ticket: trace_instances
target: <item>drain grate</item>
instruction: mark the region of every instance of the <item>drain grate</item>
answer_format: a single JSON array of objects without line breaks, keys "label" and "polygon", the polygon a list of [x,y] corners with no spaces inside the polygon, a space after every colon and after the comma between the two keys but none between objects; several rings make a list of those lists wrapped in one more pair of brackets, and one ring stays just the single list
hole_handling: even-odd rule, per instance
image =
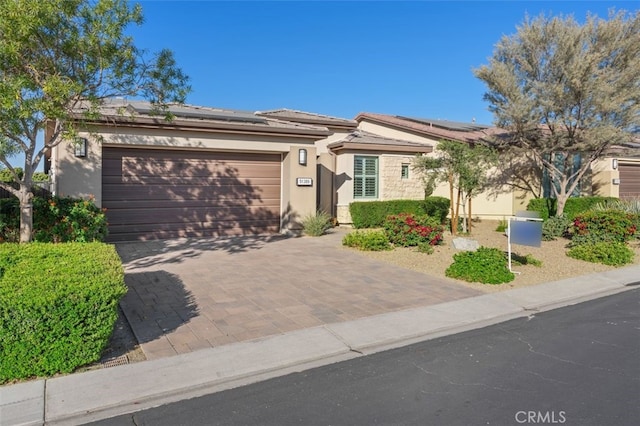
[{"label": "drain grate", "polygon": [[101,364],[102,368],[108,368],[116,366],[126,365],[129,364],[129,360],[126,354],[118,357],[106,361]]}]

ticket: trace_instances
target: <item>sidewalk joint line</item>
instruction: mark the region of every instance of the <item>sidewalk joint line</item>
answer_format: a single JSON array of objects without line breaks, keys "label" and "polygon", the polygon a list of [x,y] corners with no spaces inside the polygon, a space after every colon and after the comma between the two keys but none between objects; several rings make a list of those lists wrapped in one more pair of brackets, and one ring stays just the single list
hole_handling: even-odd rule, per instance
[{"label": "sidewalk joint line", "polygon": [[361,355],[364,355],[364,353],[352,347],[348,342],[344,340],[344,338],[326,325],[321,326],[342,343],[349,349],[349,351],[357,353]]}]

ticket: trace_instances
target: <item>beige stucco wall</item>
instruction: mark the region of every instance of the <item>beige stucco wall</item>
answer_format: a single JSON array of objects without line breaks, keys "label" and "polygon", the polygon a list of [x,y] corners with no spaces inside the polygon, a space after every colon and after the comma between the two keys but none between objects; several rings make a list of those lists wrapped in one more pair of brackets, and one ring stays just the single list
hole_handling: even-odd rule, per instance
[{"label": "beige stucco wall", "polygon": [[[304,145],[292,145],[288,153],[284,155],[282,166],[282,196],[281,219],[281,230],[284,232],[302,230],[301,222],[307,215],[314,214],[316,209],[316,152],[315,147]],[[301,148],[307,149],[308,159],[306,165],[300,165],[298,161],[298,153]],[[312,186],[298,186],[297,181],[298,178],[312,178]]]},{"label": "beige stucco wall", "polygon": [[397,139],[425,143],[434,146],[438,143],[438,139],[431,138],[406,131],[399,130],[366,121],[361,121],[358,125],[358,129],[373,133],[384,137]]},{"label": "beige stucco wall", "polygon": [[102,194],[101,174],[102,156],[101,144],[93,137],[87,133],[82,132],[77,135],[87,139],[87,157],[74,157],[74,144],[68,141],[63,141],[52,150],[51,175],[53,192],[57,195],[84,198],[95,198],[96,205],[101,206]]},{"label": "beige stucco wall", "polygon": [[591,175],[592,191],[594,196],[615,197],[619,197],[619,184],[614,184],[613,179],[619,179],[619,172],[617,169],[613,169],[612,164],[613,157],[608,157],[596,160],[591,163],[591,169],[592,177]]},{"label": "beige stucco wall", "polygon": [[324,139],[319,140],[314,143],[318,155],[329,153],[327,146],[330,144],[341,140],[348,136],[352,132],[342,131],[333,133]]},{"label": "beige stucco wall", "polygon": [[[88,138],[87,156],[83,158],[74,157],[72,143],[63,143],[52,150],[52,159],[53,189],[57,195],[87,198],[94,197],[97,206],[102,207],[102,146],[124,146],[175,149],[283,153],[281,210],[283,230],[299,228],[299,219],[316,210],[316,149],[311,139],[294,138],[286,136],[223,134],[183,131],[164,131],[153,129],[115,128],[102,128],[95,133],[99,136],[82,133],[79,136]],[[296,177],[309,177],[313,179],[313,185],[309,187],[297,187]],[[307,150],[307,166],[298,165],[298,151],[301,147]]]}]

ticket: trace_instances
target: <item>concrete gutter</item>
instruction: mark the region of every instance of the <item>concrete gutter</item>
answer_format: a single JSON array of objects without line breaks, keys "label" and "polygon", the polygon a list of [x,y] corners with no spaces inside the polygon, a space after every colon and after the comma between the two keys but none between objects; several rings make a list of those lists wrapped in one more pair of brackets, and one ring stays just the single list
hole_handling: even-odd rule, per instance
[{"label": "concrete gutter", "polygon": [[635,284],[640,285],[640,265],[610,271],[419,308],[384,314],[347,322],[331,324],[156,360],[0,387],[0,425],[72,425],[93,421],[216,392],[307,369],[414,343],[478,328],[508,320],[633,289]]}]

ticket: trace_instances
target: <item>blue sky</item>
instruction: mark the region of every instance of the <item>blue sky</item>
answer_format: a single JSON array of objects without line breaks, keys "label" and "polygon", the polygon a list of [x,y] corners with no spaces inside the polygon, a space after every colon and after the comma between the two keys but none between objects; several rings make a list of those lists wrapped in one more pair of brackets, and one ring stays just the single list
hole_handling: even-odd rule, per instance
[{"label": "blue sky", "polygon": [[353,119],[361,111],[429,118],[434,118],[490,124],[493,120],[482,97],[485,90],[484,84],[473,76],[472,69],[486,63],[501,36],[515,33],[525,16],[572,14],[579,21],[583,21],[589,11],[605,18],[610,8],[636,10],[638,1],[391,1],[169,1],[147,0],[141,2],[146,22],[131,31],[138,46],[154,51],[165,47],[173,50],[180,66],[191,78],[192,92],[186,101],[191,104],[247,110],[290,108]]}]

